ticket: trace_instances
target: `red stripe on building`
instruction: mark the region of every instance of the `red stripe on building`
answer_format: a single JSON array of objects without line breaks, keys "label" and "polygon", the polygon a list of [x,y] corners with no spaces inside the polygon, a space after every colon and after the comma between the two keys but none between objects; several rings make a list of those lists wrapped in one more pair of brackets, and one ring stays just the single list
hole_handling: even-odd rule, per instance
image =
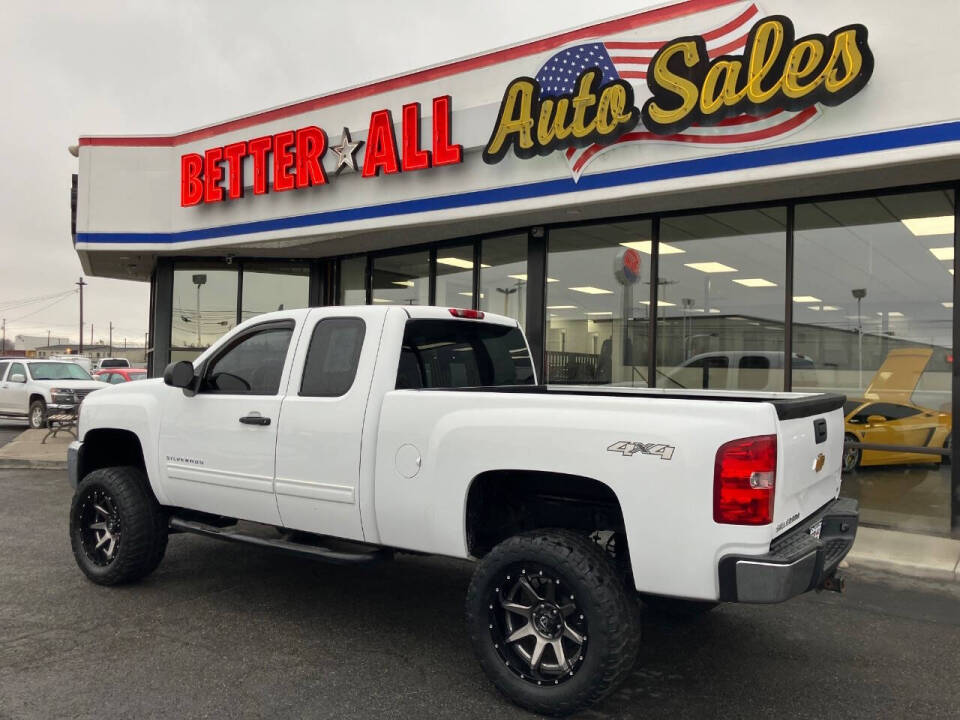
[{"label": "red stripe on building", "polygon": [[684,0],[673,5],[640,12],[630,16],[600,23],[516,46],[379,81],[367,85],[338,92],[180,134],[165,136],[111,137],[80,137],[79,144],[83,146],[107,146],[130,147],[151,146],[170,147],[209,138],[229,132],[246,128],[402,88],[435,80],[552,50],[578,40],[619,33],[733,4],[742,0]]},{"label": "red stripe on building", "polygon": [[[719,38],[745,24],[759,13],[757,6],[753,4],[738,16],[724,25],[707,33],[702,36],[706,42]],[[631,42],[627,41],[604,42],[607,50],[650,50],[657,51],[666,41]]]}]

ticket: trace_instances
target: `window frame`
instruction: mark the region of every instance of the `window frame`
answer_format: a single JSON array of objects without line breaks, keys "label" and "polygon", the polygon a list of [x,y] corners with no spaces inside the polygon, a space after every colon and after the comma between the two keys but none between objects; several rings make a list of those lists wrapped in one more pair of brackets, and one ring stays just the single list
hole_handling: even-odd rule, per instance
[{"label": "window frame", "polygon": [[[296,328],[296,320],[291,319],[279,319],[262,322],[245,329],[230,339],[228,343],[215,354],[204,360],[198,370],[197,395],[272,397],[283,394],[283,371],[286,367],[293,342],[293,335]],[[255,393],[251,391],[239,392],[223,392],[206,390],[205,386],[209,371],[220,359],[251,337],[259,333],[279,329],[286,329],[290,331],[290,336],[284,356],[280,379],[276,393],[271,394]]]},{"label": "window frame", "polygon": [[[354,315],[327,316],[318,320],[311,331],[297,393],[297,397],[310,398],[336,398],[343,397],[350,393],[356,384],[359,368],[359,363],[367,337],[367,323],[364,318]],[[353,366],[353,374],[350,384],[344,392],[337,394],[305,394],[303,388],[310,362],[310,355],[314,349],[313,345],[316,334],[325,321],[347,320],[358,322],[361,326],[361,336]]]}]

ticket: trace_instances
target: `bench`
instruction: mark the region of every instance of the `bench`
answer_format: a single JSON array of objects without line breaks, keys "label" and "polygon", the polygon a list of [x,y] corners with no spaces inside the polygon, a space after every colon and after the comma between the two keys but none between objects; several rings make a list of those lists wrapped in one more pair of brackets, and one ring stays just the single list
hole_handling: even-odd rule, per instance
[{"label": "bench", "polygon": [[76,428],[77,422],[77,416],[75,412],[62,412],[55,414],[51,414],[47,416],[47,427],[48,431],[41,442],[44,445],[50,436],[56,437],[58,432],[65,431],[77,438]]}]

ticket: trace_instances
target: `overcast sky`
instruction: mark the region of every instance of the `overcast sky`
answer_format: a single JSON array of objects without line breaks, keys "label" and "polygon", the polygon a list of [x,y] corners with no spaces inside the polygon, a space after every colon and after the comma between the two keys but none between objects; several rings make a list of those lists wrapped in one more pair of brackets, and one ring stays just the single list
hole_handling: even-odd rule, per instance
[{"label": "overcast sky", "polygon": [[[645,0],[606,0],[602,3],[567,0],[520,2],[513,0],[358,0],[339,2],[153,0],[143,2],[1,0],[3,11],[0,26],[0,62],[5,111],[0,118],[0,316],[7,319],[7,339],[19,334],[78,336],[78,303],[75,294],[55,303],[55,294],[70,291],[82,272],[69,235],[69,186],[78,163],[66,150],[82,134],[144,134],[177,132],[439,62],[484,51],[662,3]],[[106,340],[108,324],[114,322],[114,342],[143,340],[148,320],[148,284],[89,277],[85,295],[86,341],[93,322],[95,338]],[[13,307],[16,302],[47,295],[52,300]]]}]

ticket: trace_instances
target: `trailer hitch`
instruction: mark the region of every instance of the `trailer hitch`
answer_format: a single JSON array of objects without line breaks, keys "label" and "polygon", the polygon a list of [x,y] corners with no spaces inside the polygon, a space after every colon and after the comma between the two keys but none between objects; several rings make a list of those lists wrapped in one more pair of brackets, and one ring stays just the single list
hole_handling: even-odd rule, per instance
[{"label": "trailer hitch", "polygon": [[845,589],[845,578],[837,573],[832,573],[823,579],[817,588],[817,592],[825,590],[839,593],[843,593]]}]

